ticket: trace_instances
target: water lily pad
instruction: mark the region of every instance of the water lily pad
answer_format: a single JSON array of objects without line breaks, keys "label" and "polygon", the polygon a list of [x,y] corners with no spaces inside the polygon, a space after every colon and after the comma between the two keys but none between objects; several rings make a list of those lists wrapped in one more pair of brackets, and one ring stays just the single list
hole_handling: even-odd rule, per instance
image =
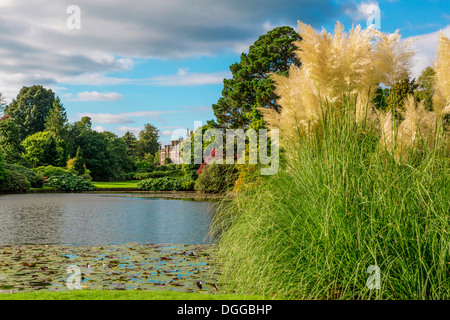
[{"label": "water lily pad", "polygon": [[75,266],[79,268],[82,289],[122,290],[126,289],[153,290],[160,288],[188,292],[195,292],[199,290],[195,282],[203,282],[202,291],[213,293],[217,292],[220,286],[217,282],[218,275],[214,263],[210,258],[213,247],[206,245],[143,244],[132,243],[118,246],[85,246],[73,247],[44,245],[0,246],[0,290],[22,290],[26,291],[43,290],[69,290],[66,284],[69,277],[74,275],[73,271],[68,273],[68,266]]}]

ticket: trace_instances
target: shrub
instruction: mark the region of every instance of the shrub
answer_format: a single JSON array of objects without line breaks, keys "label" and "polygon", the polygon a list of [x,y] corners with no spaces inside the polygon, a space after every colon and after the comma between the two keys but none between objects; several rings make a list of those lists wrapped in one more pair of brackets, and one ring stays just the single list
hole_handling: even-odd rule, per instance
[{"label": "shrub", "polygon": [[167,171],[157,171],[140,173],[136,173],[134,176],[135,179],[140,180],[154,178],[160,178],[168,176],[177,176],[181,175],[181,171],[179,170],[171,170]]},{"label": "shrub", "polygon": [[0,183],[0,192],[23,192],[29,189],[30,185],[29,181],[27,180],[26,176],[18,172],[14,171],[5,170],[6,175],[6,179],[3,179]]},{"label": "shrub", "polygon": [[95,190],[95,187],[90,180],[85,180],[84,178],[71,173],[66,173],[64,174],[54,175],[48,178],[48,182],[47,182],[50,187],[53,187],[66,192],[89,191]]},{"label": "shrub", "polygon": [[195,186],[195,181],[191,180],[186,181],[182,182],[181,187],[184,191],[193,191]]},{"label": "shrub", "polygon": [[135,179],[135,173],[131,172],[127,172],[129,173],[121,173],[116,175],[116,181],[129,181]]},{"label": "shrub", "polygon": [[93,179],[91,175],[91,171],[86,168],[85,169],[85,170],[83,174],[79,175],[79,177],[80,175],[83,179],[92,181]]},{"label": "shrub", "polygon": [[155,169],[155,165],[152,163],[148,161],[144,160],[140,160],[136,158],[135,162],[136,172],[140,173],[145,172],[151,172]]},{"label": "shrub", "polygon": [[64,168],[52,166],[50,165],[48,166],[43,166],[33,169],[38,175],[49,178],[56,175],[62,175],[71,173],[70,170]]},{"label": "shrub", "polygon": [[4,166],[4,160],[3,155],[0,149],[0,181],[4,181],[2,180],[6,179],[6,170]]},{"label": "shrub", "polygon": [[195,183],[195,190],[200,191],[214,193],[220,193],[228,191],[229,189],[233,187],[238,177],[237,172],[235,165],[222,164],[222,165],[213,163],[204,166],[201,173],[198,177]]},{"label": "shrub", "polygon": [[180,170],[182,169],[182,165],[180,164],[166,164],[164,165],[156,166],[155,171],[167,171],[176,170]]},{"label": "shrub", "polygon": [[137,186],[140,190],[147,191],[179,191],[188,190],[185,188],[191,188],[192,182],[184,179],[169,177],[161,177],[163,178],[148,179],[140,181]]},{"label": "shrub", "polygon": [[14,171],[24,175],[30,183],[30,186],[34,188],[42,188],[44,184],[44,180],[42,176],[38,174],[34,171],[30,169],[20,165],[16,164],[6,164],[4,167],[10,171]]},{"label": "shrub", "polygon": [[[286,169],[265,179],[264,183],[240,193],[215,216],[214,228],[219,234],[218,262],[223,266],[222,276],[230,286],[227,290],[248,294],[257,293],[268,297],[281,299],[450,299],[450,251],[450,240],[448,236],[450,204],[448,200],[450,182],[448,157],[439,149],[429,152],[416,163],[398,164],[393,157],[388,157],[377,149],[378,132],[357,126],[355,118],[345,111],[340,119],[328,119],[321,125],[320,134],[312,136],[299,136],[289,149]],[[374,264],[381,269],[381,290],[369,290],[366,285],[369,277],[366,270]]]},{"label": "shrub", "polygon": [[[371,105],[371,93],[380,82],[388,86],[405,77],[410,64],[411,52],[398,34],[388,35],[375,31],[376,40],[370,36],[373,30],[352,29],[349,35],[345,34],[341,25],[336,26],[335,37],[324,32],[318,36],[312,28],[300,23],[302,41],[298,52],[303,67],[290,69],[289,78],[279,75],[274,77],[282,113],[262,110],[268,126],[282,130],[282,145],[286,151],[286,167],[253,189],[246,189],[228,203],[223,202],[222,209],[215,215],[214,229],[219,236],[217,259],[222,268],[222,276],[229,286],[226,291],[249,294],[255,293],[275,299],[368,299],[445,300],[450,298],[450,244],[449,159],[444,147],[450,136],[442,134],[441,117],[449,112],[450,41],[441,36],[436,69],[441,71],[442,77],[436,76],[433,116],[423,106],[408,98],[404,121],[398,124],[391,113],[385,114],[385,121],[378,123]],[[380,290],[370,290],[368,269],[377,266],[381,272]],[[402,147],[406,154],[399,156],[395,152]]]},{"label": "shrub", "polygon": [[195,181],[198,177],[197,171],[199,170],[199,166],[201,165],[195,164],[183,164],[181,168],[181,170],[185,179],[193,180]]}]

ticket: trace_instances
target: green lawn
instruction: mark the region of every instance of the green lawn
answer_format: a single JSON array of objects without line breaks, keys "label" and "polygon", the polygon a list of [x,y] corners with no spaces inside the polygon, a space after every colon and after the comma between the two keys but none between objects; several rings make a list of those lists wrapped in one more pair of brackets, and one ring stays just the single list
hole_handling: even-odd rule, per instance
[{"label": "green lawn", "polygon": [[259,296],[226,294],[188,293],[170,291],[148,290],[137,291],[131,290],[125,290],[121,291],[115,290],[74,290],[72,291],[66,291],[56,292],[44,291],[20,293],[0,293],[0,300],[262,300],[263,298]]},{"label": "green lawn", "polygon": [[98,188],[137,188],[137,183],[138,185],[139,180],[135,180],[131,181],[127,181],[111,182],[93,182],[94,186]]}]

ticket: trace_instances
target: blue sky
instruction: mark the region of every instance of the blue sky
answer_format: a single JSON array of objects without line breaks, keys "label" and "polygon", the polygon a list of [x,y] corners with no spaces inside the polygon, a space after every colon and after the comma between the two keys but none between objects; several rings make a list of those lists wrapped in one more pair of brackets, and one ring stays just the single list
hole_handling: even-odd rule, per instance
[{"label": "blue sky", "polygon": [[[278,1],[260,0],[130,0],[126,1],[110,0],[58,0],[0,0],[0,92],[6,95],[8,101],[15,97],[22,86],[40,84],[52,89],[61,98],[71,122],[80,120],[82,116],[91,116],[95,130],[108,130],[121,136],[127,131],[138,132],[148,122],[158,127],[162,143],[167,143],[175,129],[193,129],[195,120],[205,122],[215,118],[211,107],[221,96],[223,78],[230,77],[229,66],[239,60],[240,55],[262,34],[277,26],[288,25],[296,28],[297,20],[310,24],[317,30],[326,29],[331,32],[338,20],[348,29],[355,23],[366,27],[370,13],[366,10],[371,4],[380,7],[380,31],[395,32],[398,28],[403,38],[416,37],[417,61],[412,71],[412,77],[432,63],[437,45],[437,37],[440,30],[450,37],[450,0],[417,1],[391,1],[285,0]],[[70,29],[67,24],[68,19],[76,18],[73,11],[67,12],[67,8],[74,4],[80,8],[80,29]]]}]

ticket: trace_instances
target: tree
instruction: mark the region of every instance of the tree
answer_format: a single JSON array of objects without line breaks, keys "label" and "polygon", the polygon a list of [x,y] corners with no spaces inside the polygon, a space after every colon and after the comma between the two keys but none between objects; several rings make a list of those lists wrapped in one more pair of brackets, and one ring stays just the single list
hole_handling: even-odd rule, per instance
[{"label": "tree", "polygon": [[430,111],[433,109],[433,84],[435,73],[432,67],[428,67],[423,70],[421,74],[417,80],[417,88],[414,94],[415,98],[419,101],[423,102],[426,109]]},{"label": "tree", "polygon": [[416,84],[414,79],[405,78],[396,83],[389,89],[389,93],[387,97],[387,111],[392,111],[395,116],[401,118],[400,112],[404,110],[404,104],[408,95],[410,94],[414,95],[414,91],[417,89],[418,85]]},{"label": "tree", "polygon": [[6,179],[6,171],[4,167],[4,160],[3,155],[1,149],[0,152],[0,181],[2,181]]},{"label": "tree", "polygon": [[23,163],[23,159],[22,154],[24,152],[24,148],[22,147],[21,142],[19,136],[19,129],[16,123],[11,117],[7,116],[3,116],[0,120],[0,152],[3,151],[6,162],[11,164],[18,163]]},{"label": "tree", "polygon": [[139,158],[144,158],[145,154],[149,153],[154,155],[159,149],[159,145],[158,141],[159,137],[159,130],[154,126],[150,124],[145,124],[144,129],[140,131],[139,135],[139,139],[137,142],[136,153]]},{"label": "tree", "polygon": [[[149,153],[147,153],[146,155],[145,153],[144,160],[151,164],[153,164],[155,161],[155,156]],[[159,156],[159,151],[157,152],[158,154],[158,158]]]},{"label": "tree", "polygon": [[131,157],[129,157],[127,151],[128,151],[127,146],[124,140],[113,133],[108,131],[106,131],[101,134],[107,139],[108,145],[108,151],[110,155],[112,161],[112,165],[114,169],[115,179],[120,178],[121,175],[128,173],[133,171],[133,162]]},{"label": "tree", "polygon": [[129,131],[127,131],[122,138],[122,139],[125,143],[127,147],[127,155],[131,157],[135,156],[136,154],[137,143],[137,139],[133,133]]},{"label": "tree", "polygon": [[382,110],[386,110],[388,106],[387,98],[389,94],[389,89],[387,88],[380,88],[380,87],[376,89],[375,94],[373,100],[374,105],[377,109]]},{"label": "tree", "polygon": [[91,122],[91,118],[86,116],[81,119],[81,120],[67,126],[67,138],[66,138],[68,153],[70,157],[73,157],[76,153],[78,146],[80,146],[80,142],[79,140],[82,135],[92,130],[91,128],[92,124]]},{"label": "tree", "polygon": [[80,175],[84,174],[85,170],[85,162],[83,158],[82,152],[80,147],[78,147],[77,150],[77,152],[73,162],[73,169]]},{"label": "tree", "polygon": [[115,178],[114,171],[115,169],[113,165],[114,161],[108,148],[108,142],[105,136],[98,132],[91,129],[86,129],[81,132],[74,140],[72,148],[73,147],[76,151],[80,146],[83,152],[83,156],[86,166],[91,172],[92,178],[96,181],[105,181],[113,179]]},{"label": "tree", "polygon": [[224,79],[224,87],[222,93],[222,97],[212,107],[218,123],[218,127],[237,128],[244,128],[250,126],[256,129],[264,126],[264,122],[261,114],[257,109],[258,107],[274,109],[279,112],[280,106],[277,102],[278,97],[274,92],[274,83],[270,77],[272,73],[283,75],[287,75],[291,65],[301,66],[294,52],[298,49],[294,42],[302,40],[296,31],[290,27],[284,26],[274,29],[263,35],[249,48],[249,52],[241,54],[240,62],[229,66],[232,73],[232,79]]},{"label": "tree", "polygon": [[38,132],[26,138],[22,143],[22,145],[25,149],[24,154],[25,158],[35,167],[52,165],[57,166],[61,165],[61,156],[59,151],[57,147],[56,139],[52,133],[48,132]]},{"label": "tree", "polygon": [[47,116],[45,120],[45,130],[54,133],[59,139],[64,139],[65,126],[68,120],[66,112],[64,107],[59,98],[57,96],[53,103],[52,107]]},{"label": "tree", "polygon": [[22,142],[27,137],[35,133],[45,131],[45,121],[49,113],[52,108],[55,96],[52,90],[46,89],[40,85],[35,85],[31,87],[23,87],[17,96],[9,105],[5,107],[5,114],[13,118],[19,128],[19,137]]}]

